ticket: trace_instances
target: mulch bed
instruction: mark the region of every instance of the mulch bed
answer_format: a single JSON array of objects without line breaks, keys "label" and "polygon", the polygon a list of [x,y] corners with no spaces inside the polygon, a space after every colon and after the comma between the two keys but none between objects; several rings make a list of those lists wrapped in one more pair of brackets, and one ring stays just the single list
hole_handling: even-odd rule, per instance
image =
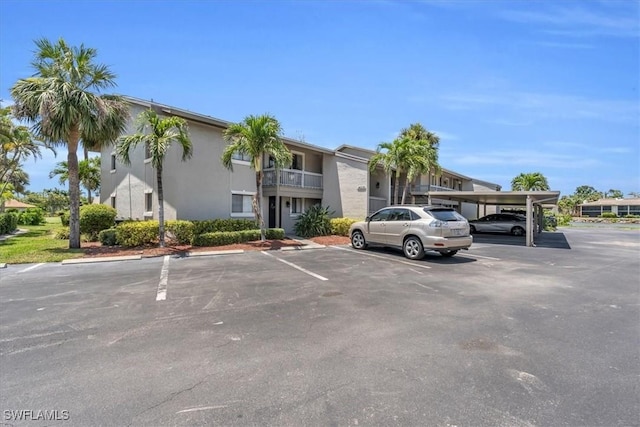
[{"label": "mulch bed", "polygon": [[[253,251],[276,250],[286,247],[299,247],[303,245],[299,242],[294,240],[284,239],[280,240],[255,241],[238,244],[210,247],[193,247],[189,245],[168,245],[163,248],[156,246],[150,246],[131,248],[123,248],[118,246],[110,247],[104,247],[98,242],[85,242],[81,244],[86,258],[135,255],[142,255],[142,257],[154,257],[168,255],[182,255],[188,252],[194,252],[226,250],[238,250]],[[348,237],[340,236],[322,236],[309,239],[319,244],[326,245],[335,245],[348,244],[350,241]]]}]

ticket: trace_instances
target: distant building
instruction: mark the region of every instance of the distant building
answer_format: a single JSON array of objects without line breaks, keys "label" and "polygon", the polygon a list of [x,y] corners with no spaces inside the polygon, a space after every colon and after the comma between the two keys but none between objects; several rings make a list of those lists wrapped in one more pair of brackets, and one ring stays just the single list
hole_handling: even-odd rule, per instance
[{"label": "distant building", "polygon": [[614,213],[619,217],[623,217],[627,215],[640,215],[640,198],[618,199],[605,198],[596,201],[583,203],[579,205],[580,213],[580,217],[598,217],[605,213]]},{"label": "distant building", "polygon": [[10,199],[5,202],[5,210],[13,209],[22,212],[30,208],[36,208],[36,206],[18,201],[14,199]]}]

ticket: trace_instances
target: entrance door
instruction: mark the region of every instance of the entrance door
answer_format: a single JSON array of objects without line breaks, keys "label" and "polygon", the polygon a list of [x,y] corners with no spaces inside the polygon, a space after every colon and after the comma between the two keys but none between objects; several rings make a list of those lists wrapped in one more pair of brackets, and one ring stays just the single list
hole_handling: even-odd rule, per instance
[{"label": "entrance door", "polygon": [[268,227],[271,228],[276,228],[276,197],[274,196],[270,196],[269,199],[268,223]]}]

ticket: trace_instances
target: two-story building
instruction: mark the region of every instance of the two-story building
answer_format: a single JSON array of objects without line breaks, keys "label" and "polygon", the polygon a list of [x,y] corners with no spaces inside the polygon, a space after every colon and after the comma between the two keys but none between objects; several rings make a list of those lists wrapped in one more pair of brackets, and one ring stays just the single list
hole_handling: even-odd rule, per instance
[{"label": "two-story building", "polygon": [[[298,216],[310,206],[318,204],[329,207],[337,217],[363,218],[373,211],[392,203],[395,181],[378,166],[372,173],[369,169],[369,159],[375,152],[367,149],[345,145],[332,150],[287,138],[282,139],[294,157],[291,166],[277,171],[268,157],[264,159],[263,202],[265,221],[269,227],[280,227],[291,233]],[[148,101],[127,97],[132,115],[126,134],[135,132],[135,119],[144,109],[153,108],[161,114],[180,116],[188,122],[194,157],[185,162],[181,162],[181,151],[177,145],[171,147],[165,159],[163,185],[166,219],[253,218],[252,199],[256,191],[255,172],[250,168],[249,159],[238,154],[232,161],[233,170],[223,167],[220,159],[227,143],[223,138],[223,132],[232,123],[212,117]],[[101,152],[102,165],[101,202],[116,208],[119,218],[144,219],[157,218],[157,192],[156,175],[145,147],[140,146],[131,152],[131,164],[127,166],[120,162],[113,147],[104,147]],[[440,189],[453,190],[499,190],[500,186],[471,178],[443,168],[441,173],[430,177],[422,176],[415,180],[408,192],[411,203],[426,203],[431,193],[431,203],[455,206],[464,214],[466,210],[475,213],[477,208],[467,204],[438,199],[432,195]]]}]

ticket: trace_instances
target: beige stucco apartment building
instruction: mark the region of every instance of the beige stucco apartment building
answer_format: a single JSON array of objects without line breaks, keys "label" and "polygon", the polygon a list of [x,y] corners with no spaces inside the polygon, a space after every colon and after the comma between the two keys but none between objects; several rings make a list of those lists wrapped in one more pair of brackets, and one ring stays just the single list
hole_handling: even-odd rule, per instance
[{"label": "beige stucco apartment building", "polygon": [[[280,227],[291,233],[299,214],[315,203],[330,207],[336,217],[363,218],[381,207],[391,204],[394,182],[380,167],[372,173],[368,168],[368,160],[375,152],[371,150],[345,145],[331,150],[284,137],[284,141],[294,156],[291,167],[277,171],[271,166],[268,158],[264,158],[263,204],[266,224],[270,227]],[[165,159],[163,181],[166,219],[253,218],[251,199],[255,192],[255,172],[250,168],[248,160],[239,156],[233,160],[233,171],[226,169],[220,161],[226,143],[223,138],[223,132],[230,123],[219,119],[147,101],[126,97],[131,106],[131,119],[126,132],[135,133],[135,119],[144,109],[153,108],[162,114],[179,116],[187,120],[193,147],[193,158],[182,163],[180,147],[173,145]],[[117,158],[114,147],[105,147],[101,153],[102,176],[100,202],[116,207],[120,219],[146,219],[157,218],[157,191],[155,171],[145,153],[145,147],[139,146],[131,154],[131,166],[126,166]],[[476,218],[477,205],[436,199],[438,190],[501,190],[498,185],[470,178],[444,168],[441,174],[419,177],[409,189],[412,203],[426,203],[428,195],[432,194],[432,203],[452,205],[469,218]]]}]

